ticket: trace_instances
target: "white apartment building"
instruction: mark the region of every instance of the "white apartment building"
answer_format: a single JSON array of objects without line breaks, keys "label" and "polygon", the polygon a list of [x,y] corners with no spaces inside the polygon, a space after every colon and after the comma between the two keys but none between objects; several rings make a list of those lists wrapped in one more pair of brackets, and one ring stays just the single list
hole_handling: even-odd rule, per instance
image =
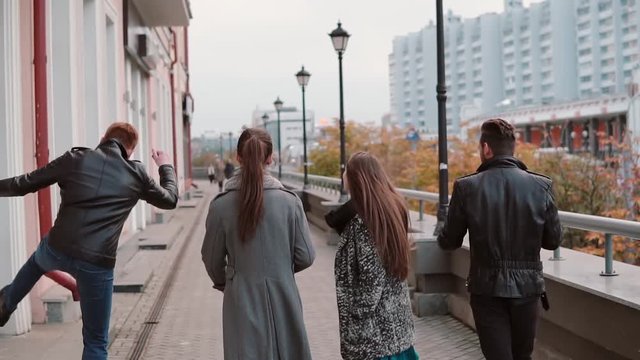
[{"label": "white apartment building", "polygon": [[[450,131],[457,132],[460,122],[470,117],[515,107],[542,105],[608,95],[625,93],[631,78],[631,70],[640,59],[640,0],[547,0],[524,7],[521,0],[505,0],[505,12],[500,14],[490,13],[471,19],[462,19],[449,12],[445,18],[445,51],[447,94],[447,121]],[[400,125],[412,125],[424,133],[437,133],[436,73],[436,27],[432,22],[420,31],[393,39],[393,51],[389,56],[391,122]]]},{"label": "white apartment building", "polygon": [[[283,164],[298,166],[302,165],[303,149],[303,132],[302,111],[294,107],[284,107],[280,112],[280,136],[282,143],[281,151]],[[252,115],[252,127],[266,128],[272,138],[274,149],[274,154],[278,154],[278,136],[277,113],[275,110],[267,110],[255,109]],[[307,152],[312,144],[315,129],[314,112],[313,110],[306,109]],[[265,123],[262,118],[265,113],[268,117]]]},{"label": "white apartment building", "polygon": [[577,30],[578,88],[580,97],[585,98],[626,92],[627,87],[632,77],[632,69],[640,59],[640,49],[638,42],[640,35],[640,1],[634,0],[578,0],[576,12],[577,16]]}]

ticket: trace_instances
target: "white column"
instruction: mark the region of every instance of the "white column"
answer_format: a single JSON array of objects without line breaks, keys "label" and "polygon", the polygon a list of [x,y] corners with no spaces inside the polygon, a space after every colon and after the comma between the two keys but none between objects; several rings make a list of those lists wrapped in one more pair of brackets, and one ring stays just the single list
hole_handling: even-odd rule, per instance
[{"label": "white column", "polygon": [[[21,174],[23,170],[22,136],[21,111],[20,59],[19,22],[19,0],[2,0],[0,4],[0,177],[4,178]],[[3,239],[0,244],[0,287],[11,281],[27,258],[26,249],[24,209],[24,198],[0,198],[0,229],[3,229]],[[30,330],[31,316],[28,296],[20,305],[7,325],[0,329],[0,334],[21,334]]]}]

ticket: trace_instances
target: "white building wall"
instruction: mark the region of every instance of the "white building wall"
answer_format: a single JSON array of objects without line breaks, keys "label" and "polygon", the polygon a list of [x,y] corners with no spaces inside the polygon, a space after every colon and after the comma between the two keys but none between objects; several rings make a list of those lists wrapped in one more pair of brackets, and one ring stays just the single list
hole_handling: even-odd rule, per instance
[{"label": "white building wall", "polygon": [[[0,2],[0,157],[0,178],[5,178],[23,172],[23,158],[21,140],[23,136],[22,132],[21,95],[21,84],[19,21],[19,0],[5,0]],[[8,284],[17,273],[27,257],[26,251],[24,207],[24,199],[19,197],[1,199],[0,204],[0,228],[4,229],[4,240],[0,242],[0,284]],[[0,334],[21,334],[29,331],[31,322],[30,302],[28,296],[20,304],[8,324],[0,329]]]}]

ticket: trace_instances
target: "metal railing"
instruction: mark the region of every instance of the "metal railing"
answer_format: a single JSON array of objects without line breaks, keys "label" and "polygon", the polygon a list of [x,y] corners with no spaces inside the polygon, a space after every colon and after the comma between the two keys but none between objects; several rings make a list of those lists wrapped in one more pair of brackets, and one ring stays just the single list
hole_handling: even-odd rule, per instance
[{"label": "metal railing", "polygon": [[[559,216],[563,227],[601,233],[605,234],[605,251],[604,255],[605,263],[605,269],[599,274],[603,276],[614,276],[618,274],[613,269],[613,236],[616,235],[624,236],[636,240],[640,239],[640,222],[610,218],[598,216],[563,211],[559,211]],[[426,192],[406,189],[397,189],[399,193],[408,199],[419,201],[419,217],[422,221],[424,214],[424,202],[438,204],[439,198],[437,193]],[[309,187],[318,190],[339,194],[341,179],[308,174]],[[304,175],[299,173],[291,172],[282,172],[282,180],[287,180],[302,184],[304,180]],[[554,251],[553,257],[550,260],[558,261],[563,259],[560,252],[560,247]]]}]

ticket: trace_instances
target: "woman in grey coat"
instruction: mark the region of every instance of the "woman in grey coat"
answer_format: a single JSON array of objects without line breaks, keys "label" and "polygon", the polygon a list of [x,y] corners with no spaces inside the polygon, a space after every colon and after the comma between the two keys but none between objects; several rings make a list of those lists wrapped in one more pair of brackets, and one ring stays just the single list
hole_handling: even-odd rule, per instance
[{"label": "woman in grey coat", "polygon": [[301,201],[295,194],[286,190],[278,180],[269,175],[264,168],[272,162],[272,143],[269,135],[261,129],[246,129],[238,141],[238,159],[242,167],[227,183],[225,192],[217,196],[211,203],[206,224],[206,232],[202,249],[202,259],[215,288],[224,292],[223,311],[224,360],[306,360],[311,358],[303,317],[302,304],[293,274],[311,266],[315,257],[307,222]]}]

